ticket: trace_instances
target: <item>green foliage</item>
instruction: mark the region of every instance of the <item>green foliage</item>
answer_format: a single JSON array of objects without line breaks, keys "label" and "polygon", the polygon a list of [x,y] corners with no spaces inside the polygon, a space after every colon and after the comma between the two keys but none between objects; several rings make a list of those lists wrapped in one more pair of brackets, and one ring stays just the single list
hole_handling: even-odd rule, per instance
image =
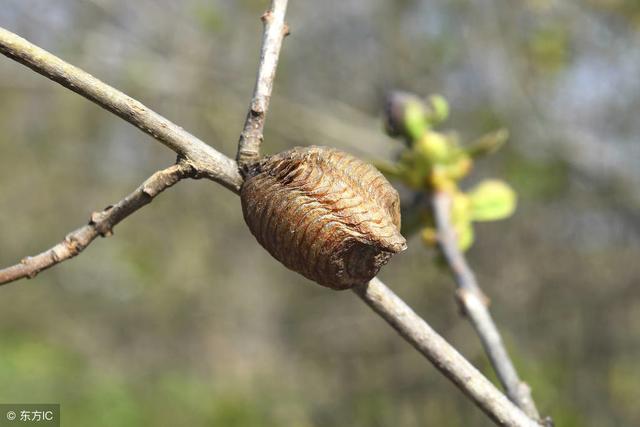
[{"label": "green foliage", "polygon": [[[407,94],[396,94],[391,96],[387,108],[386,124],[393,123],[392,136],[405,136],[406,144],[395,164],[381,163],[377,165],[380,171],[390,179],[401,181],[412,189],[430,194],[436,192],[447,192],[452,196],[451,221],[461,250],[466,250],[472,246],[474,240],[473,221],[492,221],[506,218],[512,215],[516,207],[516,193],[506,183],[496,180],[489,180],[482,183],[468,193],[461,191],[459,182],[471,172],[475,159],[495,152],[505,144],[509,134],[504,128],[482,136],[467,146],[461,145],[456,134],[436,131],[432,128],[446,119],[449,113],[448,104],[444,98],[438,95],[431,95],[426,101],[420,102],[418,96]],[[409,215],[411,230],[422,228],[422,240],[429,245],[436,245],[438,241],[432,214]],[[391,114],[401,105],[404,109],[404,123],[397,123],[397,117]],[[395,129],[408,129],[405,133],[396,132]],[[387,124],[388,131],[392,128]]]},{"label": "green foliage", "polygon": [[470,207],[471,216],[474,221],[492,221],[507,218],[513,214],[516,208],[516,201],[517,197],[515,192],[509,185],[502,181],[498,180],[485,180],[475,187],[469,193],[469,197],[471,202]]},{"label": "green foliage", "polygon": [[447,102],[441,95],[433,95],[425,99],[412,94],[401,92],[391,92],[387,99],[385,109],[385,127],[388,134],[392,136],[398,136],[404,138],[410,146],[413,141],[420,140],[430,128],[444,121],[448,117],[449,111],[449,107]]},{"label": "green foliage", "polygon": [[423,136],[427,129],[428,124],[425,119],[425,114],[422,103],[415,101],[411,101],[407,103],[404,112],[404,127],[406,130],[406,135],[409,139],[413,140],[421,138]]},{"label": "green foliage", "polygon": [[427,168],[437,165],[449,163],[454,152],[455,148],[451,142],[444,135],[434,132],[425,133],[421,138],[415,140],[413,145],[415,154]]}]

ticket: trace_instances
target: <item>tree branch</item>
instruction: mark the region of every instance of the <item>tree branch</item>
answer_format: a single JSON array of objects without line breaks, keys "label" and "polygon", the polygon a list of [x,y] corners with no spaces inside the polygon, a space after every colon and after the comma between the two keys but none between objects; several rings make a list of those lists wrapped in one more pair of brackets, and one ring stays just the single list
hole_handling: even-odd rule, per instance
[{"label": "tree branch", "polygon": [[241,168],[260,158],[260,146],[263,140],[263,132],[266,114],[268,109],[283,39],[290,32],[285,20],[287,0],[272,0],[270,8],[261,17],[264,24],[264,29],[259,66],[254,91],[244,126],[238,143],[237,160]]},{"label": "tree branch", "polygon": [[451,198],[448,193],[442,191],[434,193],[432,200],[440,247],[453,274],[458,287],[457,295],[464,311],[478,335],[494,369],[508,397],[530,417],[536,420],[540,420],[540,415],[532,398],[530,387],[520,379],[509,356],[496,326],[487,308],[488,300],[481,290],[473,272],[467,263],[465,258],[459,249],[454,231],[450,219]]},{"label": "tree branch", "polygon": [[[0,284],[26,277],[33,277],[39,272],[78,254],[99,235],[110,235],[114,226],[129,215],[150,202],[157,194],[186,177],[206,177],[219,183],[237,194],[243,182],[236,163],[184,130],[133,99],[10,32],[0,28],[0,52],[87,98],[138,127],[179,154],[183,158],[178,164],[155,174],[126,198],[114,206],[93,215],[89,224],[71,233],[65,240],[48,251],[24,260],[19,264],[0,271]],[[531,427],[539,425],[515,406],[422,319],[376,278],[366,285],[353,290],[377,313],[391,325],[499,425],[506,426]],[[265,16],[265,38],[256,88],[246,126],[240,139],[239,159],[245,161],[258,156],[264,122],[264,115],[267,109],[281,42],[285,34],[284,15],[287,0],[273,0],[271,11]],[[274,37],[275,42],[266,42]]]},{"label": "tree branch", "polygon": [[48,78],[77,93],[132,124],[162,143],[178,154],[194,167],[198,176],[208,178],[217,182],[237,193],[242,183],[236,163],[199,139],[139,102],[80,69],[66,62],[20,37],[0,27],[0,53],[26,66]]},{"label": "tree branch", "polygon": [[33,278],[41,271],[74,257],[84,250],[98,236],[107,237],[113,234],[113,228],[124,219],[152,201],[156,196],[182,179],[194,176],[196,171],[189,165],[182,161],[166,169],[156,172],[134,191],[116,204],[108,207],[102,211],[93,213],[88,224],[70,233],[59,243],[50,249],[31,257],[26,257],[17,264],[4,269],[0,270],[0,285],[5,284],[23,278]]},{"label": "tree branch", "polygon": [[448,343],[439,335],[403,301],[378,279],[375,278],[367,284],[353,289],[357,295],[389,324],[407,341],[421,353],[442,373],[448,378],[497,424],[503,426],[518,426],[541,427],[538,423],[531,419],[511,402],[487,379]]}]

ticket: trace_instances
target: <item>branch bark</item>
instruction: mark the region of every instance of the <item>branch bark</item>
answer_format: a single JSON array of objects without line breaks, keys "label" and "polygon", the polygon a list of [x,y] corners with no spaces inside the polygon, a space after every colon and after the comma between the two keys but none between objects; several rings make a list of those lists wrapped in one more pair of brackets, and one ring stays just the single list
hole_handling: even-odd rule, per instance
[{"label": "branch bark", "polygon": [[487,379],[448,343],[439,335],[403,301],[378,279],[376,277],[366,285],[354,288],[354,292],[401,335],[406,340],[421,353],[443,374],[448,378],[497,424],[501,426],[516,426],[541,427],[538,423],[530,418],[512,403]]},{"label": "branch bark", "polygon": [[285,17],[288,0],[272,0],[270,8],[261,17],[264,27],[260,59],[255,87],[247,116],[238,144],[237,159],[241,169],[258,159],[260,155],[260,146],[263,140],[263,133],[266,114],[268,109],[283,39],[290,31],[285,21]]},{"label": "branch bark", "polygon": [[520,379],[504,345],[500,334],[487,308],[488,300],[480,288],[474,274],[458,246],[454,230],[450,220],[450,210],[452,201],[449,194],[443,191],[434,193],[432,200],[433,209],[438,233],[439,245],[452,272],[458,288],[457,295],[465,313],[479,337],[494,369],[508,397],[530,417],[536,420],[540,420],[540,415],[532,398],[530,387]]},{"label": "branch bark", "polygon": [[102,211],[93,213],[88,224],[68,234],[63,241],[51,248],[37,255],[25,258],[15,265],[0,270],[0,286],[22,278],[33,278],[40,272],[51,267],[74,257],[80,253],[99,236],[106,237],[113,235],[113,228],[124,219],[152,201],[156,196],[182,179],[193,176],[195,172],[191,166],[182,161],[166,169],[156,172],[134,191],[116,204],[108,207]]},{"label": "branch bark", "polygon": [[196,169],[198,177],[205,177],[217,182],[237,193],[242,183],[237,164],[227,157],[188,132],[129,96],[106,84],[84,71],[68,63],[22,38],[0,27],[0,53],[28,67],[42,75],[77,93],[130,123],[162,143],[182,157]]}]

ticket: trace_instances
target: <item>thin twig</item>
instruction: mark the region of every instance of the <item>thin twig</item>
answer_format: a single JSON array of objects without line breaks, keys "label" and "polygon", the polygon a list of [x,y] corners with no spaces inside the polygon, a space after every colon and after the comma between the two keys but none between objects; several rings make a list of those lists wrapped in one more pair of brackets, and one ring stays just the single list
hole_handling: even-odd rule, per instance
[{"label": "thin twig", "polygon": [[194,169],[182,161],[165,169],[155,173],[129,195],[114,205],[108,207],[102,211],[93,213],[88,224],[70,233],[59,243],[50,249],[31,257],[26,257],[17,264],[0,270],[0,285],[5,284],[23,278],[33,278],[41,271],[74,257],[84,250],[95,239],[99,236],[106,237],[112,235],[114,227],[124,219],[152,201],[156,196],[182,179],[193,176]]},{"label": "thin twig", "polygon": [[497,424],[503,426],[520,426],[541,427],[538,423],[534,421],[507,399],[500,391],[435,331],[404,302],[378,279],[374,278],[366,285],[354,288],[354,292],[401,335],[406,340],[429,360],[442,373],[448,378],[460,389]]},{"label": "thin twig", "polygon": [[263,140],[263,132],[266,114],[268,109],[283,39],[290,32],[285,20],[287,0],[272,0],[270,8],[261,17],[264,27],[260,59],[255,87],[249,109],[241,135],[238,143],[237,160],[241,168],[260,158],[260,146]]},{"label": "thin twig", "polygon": [[453,274],[458,287],[458,297],[467,316],[479,336],[483,346],[498,377],[509,398],[532,418],[540,421],[540,415],[532,398],[530,387],[520,379],[509,356],[496,326],[487,308],[488,300],[480,288],[474,274],[458,246],[456,236],[450,221],[451,196],[447,193],[443,191],[434,193],[432,200],[440,247]]},{"label": "thin twig", "polygon": [[162,143],[181,156],[196,169],[198,176],[211,179],[238,193],[242,180],[236,163],[199,139],[139,102],[80,69],[66,62],[11,32],[0,27],[0,53],[24,65],[88,99],[132,124]]}]

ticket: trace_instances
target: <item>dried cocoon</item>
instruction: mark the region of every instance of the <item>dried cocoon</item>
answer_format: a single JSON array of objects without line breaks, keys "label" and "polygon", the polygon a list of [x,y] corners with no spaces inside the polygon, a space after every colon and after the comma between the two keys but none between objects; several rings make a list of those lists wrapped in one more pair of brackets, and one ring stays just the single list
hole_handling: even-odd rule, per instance
[{"label": "dried cocoon", "polygon": [[332,148],[312,146],[295,148],[262,159],[249,167],[241,193],[241,199],[244,218],[251,231],[258,241],[273,256],[287,267],[324,286],[336,289],[345,289],[367,282],[375,276],[392,255],[406,249],[406,241],[400,233],[400,208],[398,193],[377,169],[347,153]]}]

